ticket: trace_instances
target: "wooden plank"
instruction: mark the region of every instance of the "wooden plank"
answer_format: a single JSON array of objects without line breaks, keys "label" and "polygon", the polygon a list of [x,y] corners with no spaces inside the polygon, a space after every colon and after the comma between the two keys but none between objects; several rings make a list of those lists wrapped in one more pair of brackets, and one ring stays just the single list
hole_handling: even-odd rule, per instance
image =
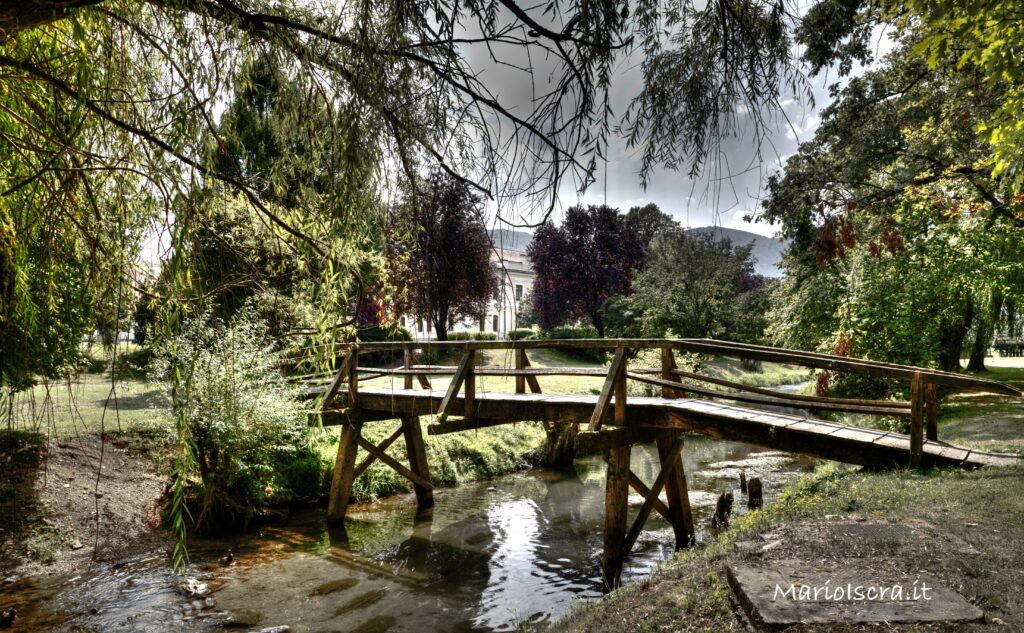
[{"label": "wooden plank", "polygon": [[[676,366],[674,355],[674,350],[670,347],[664,347],[660,349],[661,355],[661,379],[667,382],[670,381],[679,382],[674,380],[674,373]],[[684,394],[666,385],[662,385],[661,393],[663,398],[677,398]]]},{"label": "wooden plank", "polygon": [[607,465],[606,475],[604,540],[602,560],[602,569],[605,586],[608,590],[617,588],[620,584],[624,557],[623,546],[627,528],[630,453],[632,449],[626,447],[610,449],[606,457]]},{"label": "wooden plank", "polygon": [[649,492],[624,541],[622,554],[623,558],[628,555],[635,543],[653,508],[654,503],[664,486],[670,473],[679,465],[679,458],[684,442],[681,435],[673,439],[667,458]]},{"label": "wooden plank", "polygon": [[[536,375],[526,374],[526,381],[532,393],[541,394],[542,391],[538,381]],[[525,349],[522,349],[523,370],[529,371],[531,368],[531,364]]]},{"label": "wooden plank", "polygon": [[628,426],[609,429],[603,429],[595,432],[589,431],[582,431],[577,434],[578,453],[582,455],[602,452],[612,448],[624,446],[630,446],[634,444],[652,442],[665,432],[644,428],[635,428]]},{"label": "wooden plank", "polygon": [[475,359],[475,350],[467,350],[466,354],[467,364],[464,379],[464,417],[469,418],[474,417],[476,409],[476,381],[474,369]]},{"label": "wooden plank", "polygon": [[[526,368],[527,361],[526,358],[526,349],[521,349],[519,350],[515,350],[515,366],[516,370],[522,370]],[[526,389],[526,385],[525,374],[519,374],[517,371],[515,379],[515,391],[519,394],[525,393]]]},{"label": "wooden plank", "polygon": [[[752,386],[737,382],[685,371],[674,369],[671,374],[678,377],[682,377],[743,391],[790,400],[860,406],[910,409],[911,402],[879,400],[852,399],[832,398],[790,393]],[[663,375],[662,379],[671,380],[671,378]]]},{"label": "wooden plank", "polygon": [[339,392],[343,384],[351,379],[351,372],[352,366],[358,354],[358,350],[353,349],[350,353],[346,355],[341,367],[333,380],[328,387],[324,395],[322,406],[326,407],[331,404]]},{"label": "wooden plank", "polygon": [[354,480],[354,471],[358,442],[361,436],[362,422],[357,420],[345,426],[340,439],[332,479],[327,516],[328,523],[339,524],[343,523],[351,495],[352,484]]},{"label": "wooden plank", "polygon": [[668,501],[669,513],[668,520],[673,527],[677,550],[695,545],[695,532],[693,518],[689,498],[684,466],[682,461],[681,454],[673,459],[671,455],[674,439],[668,435],[661,435],[657,441],[657,446],[661,465],[663,469],[673,461],[678,462],[670,472],[665,484],[665,490]]},{"label": "wooden plank", "polygon": [[[403,369],[410,371],[413,363],[413,349],[407,346],[403,351]],[[408,390],[413,388],[413,376],[411,373],[403,376],[403,387]]]},{"label": "wooden plank", "polygon": [[607,373],[606,379],[603,385],[594,410],[590,419],[589,426],[589,431],[596,431],[600,429],[603,418],[609,407],[612,397],[616,390],[625,360],[625,352],[623,347],[617,349]]},{"label": "wooden plank", "polygon": [[[353,481],[361,475],[377,459],[375,455],[371,454],[366,457],[355,469],[353,475]],[[385,451],[403,434],[403,429],[400,425],[392,434],[378,445],[379,451]]]},{"label": "wooden plank", "polygon": [[453,409],[460,389],[465,379],[472,357],[468,351],[463,356],[441,404],[438,413],[439,421],[443,422],[451,413]]},{"label": "wooden plank", "polygon": [[898,417],[906,417],[910,414],[909,410],[899,408],[836,404],[822,401],[792,400],[784,394],[780,393],[774,397],[723,391],[691,385],[686,385],[673,380],[665,380],[631,372],[627,376],[637,381],[660,386],[664,389],[672,385],[678,385],[676,391],[702,395],[707,397],[774,406],[823,411],[837,411],[883,415]]},{"label": "wooden plank", "polygon": [[349,407],[353,407],[357,406],[358,394],[358,360],[359,352],[357,348],[350,353],[351,362],[349,366],[348,395],[348,399],[347,403]]},{"label": "wooden plank", "polygon": [[433,491],[432,483],[418,474],[413,472],[402,464],[384,452],[379,449],[360,435],[355,438],[358,446],[362,448],[390,467],[411,482]]},{"label": "wooden plank", "polygon": [[920,467],[922,463],[922,454],[924,435],[924,401],[925,397],[923,379],[922,374],[916,373],[911,382],[911,399],[912,404],[910,426],[910,463],[912,467]]},{"label": "wooden plank", "polygon": [[463,419],[448,419],[443,423],[439,423],[428,425],[427,430],[430,436],[441,435],[478,429],[517,423],[517,420],[512,420],[501,418],[482,419],[480,418],[465,418]]},{"label": "wooden plank", "polygon": [[[427,481],[431,481],[430,471],[419,419],[417,416],[403,416],[401,420],[407,451],[407,457],[412,471]],[[432,489],[414,482],[414,490],[417,500],[418,508],[422,509],[432,507],[434,502]]]},{"label": "wooden plank", "polygon": [[[630,469],[629,478],[630,486],[642,497],[646,499],[650,495],[650,490],[642,480]],[[671,523],[672,519],[670,513],[669,506],[658,497],[655,498],[654,507],[665,520]]]},{"label": "wooden plank", "polygon": [[622,362],[616,378],[615,386],[614,407],[614,420],[616,425],[624,425],[626,421],[627,393],[627,361],[629,350],[622,347]]},{"label": "wooden plank", "polygon": [[927,383],[925,390],[925,401],[926,439],[930,441],[938,441],[937,413],[937,386],[933,383]]}]

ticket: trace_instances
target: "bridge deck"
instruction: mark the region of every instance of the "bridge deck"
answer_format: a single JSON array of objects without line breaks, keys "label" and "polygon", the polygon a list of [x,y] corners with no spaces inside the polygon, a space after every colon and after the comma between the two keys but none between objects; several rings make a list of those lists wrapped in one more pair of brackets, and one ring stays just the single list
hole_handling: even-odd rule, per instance
[{"label": "bridge deck", "polygon": [[[627,405],[626,420],[630,430],[678,430],[872,467],[907,465],[910,459],[910,436],[903,434],[837,424],[807,416],[755,409],[707,400],[648,397],[629,397]],[[541,421],[586,424],[595,408],[599,396],[498,393],[476,393],[476,414],[473,420],[456,419],[430,425],[427,432],[437,434],[523,421]],[[406,415],[430,415],[436,412],[446,392],[415,389],[363,388],[358,391],[356,407],[347,409],[347,415],[325,415],[325,424],[344,422],[345,418],[384,419]],[[1019,462],[1020,456],[962,448],[938,441],[924,441],[925,460],[936,466],[982,467],[1012,465]],[[616,429],[610,410],[603,422],[606,429]],[[461,412],[464,396],[459,395],[455,410]],[[338,399],[347,406],[345,396]]]}]

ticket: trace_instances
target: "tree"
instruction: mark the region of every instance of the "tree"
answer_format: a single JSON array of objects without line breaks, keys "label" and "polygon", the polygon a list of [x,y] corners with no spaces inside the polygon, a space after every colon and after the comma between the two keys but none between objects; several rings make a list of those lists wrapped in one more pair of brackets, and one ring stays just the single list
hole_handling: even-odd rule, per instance
[{"label": "tree", "polygon": [[482,320],[490,303],[498,293],[499,281],[497,272],[490,259],[492,249],[482,214],[481,199],[464,183],[443,173],[435,173],[425,180],[422,191],[408,195],[397,212],[397,226],[407,231],[406,254],[406,280],[411,308],[414,314],[427,318],[433,324],[438,340],[447,340],[448,331],[452,324],[466,317]]},{"label": "tree", "polygon": [[633,282],[634,293],[630,301],[646,336],[660,337],[669,332],[681,337],[721,337],[736,338],[739,333],[749,337],[751,328],[743,308],[750,303],[743,295],[759,290],[763,283],[753,272],[752,245],[734,247],[729,239],[718,240],[711,234],[695,235],[678,230],[655,239],[651,247],[646,265]]},{"label": "tree", "polygon": [[655,203],[650,203],[641,207],[631,207],[625,217],[626,225],[637,234],[643,246],[644,257],[652,241],[658,236],[680,229],[680,224],[669,215],[661,211]]},{"label": "tree", "polygon": [[569,209],[560,228],[548,222],[536,231],[527,253],[537,276],[534,283],[532,303],[538,322],[543,329],[550,329],[573,319],[586,319],[592,323],[601,337],[605,336],[605,326],[602,316],[602,308],[610,296],[629,293],[632,276],[642,262],[643,254],[641,237],[627,225],[624,216],[610,206],[576,206]]}]

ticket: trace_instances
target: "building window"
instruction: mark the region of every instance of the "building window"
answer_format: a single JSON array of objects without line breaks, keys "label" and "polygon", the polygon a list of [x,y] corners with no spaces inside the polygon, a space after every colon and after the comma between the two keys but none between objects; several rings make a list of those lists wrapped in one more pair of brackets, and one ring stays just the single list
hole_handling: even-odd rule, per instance
[{"label": "building window", "polygon": [[405,326],[406,328],[406,319],[403,315],[403,317],[400,317],[400,326],[404,328]]},{"label": "building window", "polygon": [[517,302],[522,300],[523,290],[523,284],[515,284],[515,298]]},{"label": "building window", "polygon": [[492,318],[492,328],[494,332],[498,332],[499,328],[499,319],[498,315],[493,315]]},{"label": "building window", "polygon": [[419,318],[417,322],[417,331],[422,333],[423,329],[423,319]]},{"label": "building window", "polygon": [[479,321],[479,331],[484,333],[485,329],[485,317],[482,316]]}]

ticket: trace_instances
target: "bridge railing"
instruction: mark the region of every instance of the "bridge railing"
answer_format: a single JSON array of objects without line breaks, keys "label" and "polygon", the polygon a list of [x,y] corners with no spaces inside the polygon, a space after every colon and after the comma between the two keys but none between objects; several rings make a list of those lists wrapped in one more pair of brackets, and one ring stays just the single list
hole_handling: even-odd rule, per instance
[{"label": "bridge railing", "polygon": [[[541,393],[539,376],[592,376],[605,378],[587,430],[597,432],[610,411],[615,424],[625,424],[628,380],[660,387],[662,398],[693,396],[765,406],[788,407],[815,411],[861,413],[910,419],[910,449],[912,465],[921,465],[924,440],[937,441],[937,386],[963,391],[980,391],[1020,396],[1022,391],[997,381],[937,370],[781,348],[705,339],[575,339],[569,340],[475,341],[424,341],[352,343],[335,345],[326,355],[341,362],[337,372],[304,374],[293,378],[310,383],[331,379],[323,395],[323,406],[327,407],[343,392],[348,407],[358,406],[359,382],[385,376],[402,377],[403,389],[431,389],[430,376],[453,376],[436,413],[441,423],[456,414],[472,420],[477,408],[477,378],[481,376],[515,377],[515,393]],[[835,398],[782,392],[679,369],[675,361],[675,351],[778,363],[910,382],[910,401]],[[535,349],[612,351],[613,355],[608,368],[532,367],[527,352]],[[442,350],[458,352],[458,365],[416,364],[417,353]],[[643,349],[660,349],[661,367],[628,367],[631,352]],[[478,366],[479,352],[492,350],[510,352],[514,360],[511,366]],[[360,355],[401,357],[400,367],[397,358],[388,366],[362,366],[359,361]],[[301,364],[301,355],[285,359],[283,367]],[[306,350],[324,355],[327,350]],[[687,383],[682,380],[704,383],[709,386]],[[461,392],[462,407],[456,406]]]}]

